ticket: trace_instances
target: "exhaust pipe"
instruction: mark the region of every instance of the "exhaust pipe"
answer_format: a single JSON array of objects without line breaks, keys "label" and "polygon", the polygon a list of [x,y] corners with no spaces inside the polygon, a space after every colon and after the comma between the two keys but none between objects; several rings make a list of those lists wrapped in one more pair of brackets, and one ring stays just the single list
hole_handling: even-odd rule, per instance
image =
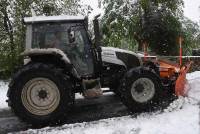
[{"label": "exhaust pipe", "polygon": [[94,27],[95,42],[95,45],[97,49],[97,53],[98,67],[99,68],[97,73],[99,76],[101,80],[102,78],[101,76],[102,72],[102,59],[101,54],[102,50],[100,46],[102,46],[102,37],[100,31],[99,23],[98,19],[100,16],[100,14],[98,14],[98,15],[94,17],[93,23]]}]

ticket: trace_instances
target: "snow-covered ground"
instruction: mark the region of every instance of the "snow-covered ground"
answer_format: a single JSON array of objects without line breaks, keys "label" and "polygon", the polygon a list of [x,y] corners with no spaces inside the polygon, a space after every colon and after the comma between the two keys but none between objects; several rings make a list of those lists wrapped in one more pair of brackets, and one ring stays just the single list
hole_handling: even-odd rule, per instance
[{"label": "snow-covered ground", "polygon": [[[137,116],[138,117],[127,116],[105,119],[96,121],[79,123],[72,124],[68,124],[58,127],[49,127],[41,129],[30,129],[26,131],[19,133],[42,133],[55,134],[53,133],[60,134],[199,134],[200,132],[200,111],[198,103],[200,100],[200,72],[194,72],[187,75],[187,77],[190,89],[189,93],[187,98],[180,98],[171,104],[164,112],[148,113],[144,113]],[[7,88],[7,84],[0,82],[0,108],[6,108],[7,104],[3,101],[7,98],[5,97]]]},{"label": "snow-covered ground", "polygon": [[6,93],[7,95],[8,83],[9,82],[4,81],[0,81],[0,110],[3,109],[7,108],[8,106],[6,102],[7,98]]}]

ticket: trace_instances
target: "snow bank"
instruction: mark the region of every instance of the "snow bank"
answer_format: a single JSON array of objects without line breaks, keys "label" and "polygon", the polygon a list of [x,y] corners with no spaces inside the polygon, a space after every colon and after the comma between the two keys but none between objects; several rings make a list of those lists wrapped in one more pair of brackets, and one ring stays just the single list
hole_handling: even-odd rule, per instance
[{"label": "snow bank", "polygon": [[[199,114],[200,112],[198,104],[200,100],[200,72],[195,72],[193,73],[187,74],[188,84],[191,88],[187,98],[180,98],[174,102],[162,113],[144,113],[136,117],[128,116],[106,119],[97,121],[72,124],[68,124],[58,127],[49,127],[37,130],[29,130],[25,133],[42,133],[55,134],[53,133],[62,134],[200,134]],[[168,110],[173,107],[173,110]],[[179,106],[177,108],[173,106]]]},{"label": "snow bank", "polygon": [[8,86],[8,82],[0,81],[0,110],[6,108],[8,108],[8,106],[6,102],[7,98],[6,93],[7,95]]},{"label": "snow bank", "polygon": [[159,114],[152,115],[150,114],[145,114],[141,115],[136,118],[132,118],[131,116],[127,116],[123,117],[107,119],[103,120],[86,123],[87,122],[74,124],[65,125],[61,127],[53,128],[46,128],[39,130],[30,130],[26,132],[31,133],[47,133],[52,134],[56,133],[63,134],[198,134],[199,131],[198,126],[198,107],[186,105],[183,109],[174,112]]},{"label": "snow bank", "polygon": [[198,71],[191,73],[187,74],[187,78],[189,85],[190,90],[188,94],[188,96],[189,98],[197,101],[200,102],[200,71]]}]

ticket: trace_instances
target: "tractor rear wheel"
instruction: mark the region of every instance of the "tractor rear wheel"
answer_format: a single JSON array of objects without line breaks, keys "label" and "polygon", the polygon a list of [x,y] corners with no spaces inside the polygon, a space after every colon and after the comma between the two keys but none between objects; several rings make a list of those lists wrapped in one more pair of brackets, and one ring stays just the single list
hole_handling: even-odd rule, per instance
[{"label": "tractor rear wheel", "polygon": [[36,126],[39,126],[55,124],[62,120],[63,118],[71,108],[74,101],[74,94],[72,91],[72,84],[68,78],[62,73],[62,69],[58,68],[53,65],[41,63],[31,63],[26,65],[15,74],[17,75],[14,76],[9,88],[10,88],[9,99],[10,105],[15,114],[19,117],[24,121],[32,124]]},{"label": "tractor rear wheel", "polygon": [[163,88],[158,76],[157,75],[155,72],[149,70],[144,68],[140,68],[129,72],[127,74],[122,80],[120,88],[118,89],[120,93],[120,97],[123,103],[127,106],[130,111],[135,112],[147,112],[157,110],[157,107],[158,109],[160,103],[162,103],[164,95],[163,94]]}]

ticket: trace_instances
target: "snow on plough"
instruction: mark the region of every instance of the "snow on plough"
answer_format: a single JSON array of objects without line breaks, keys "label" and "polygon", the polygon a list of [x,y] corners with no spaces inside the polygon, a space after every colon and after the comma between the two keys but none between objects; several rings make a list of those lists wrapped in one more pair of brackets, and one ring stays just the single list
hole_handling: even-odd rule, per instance
[{"label": "snow on plough", "polygon": [[[188,84],[187,81],[186,77],[186,73],[190,70],[192,64],[193,64],[192,60],[184,64],[186,65],[181,66],[170,61],[161,59],[157,59],[159,60],[154,61],[156,60],[151,61],[159,65],[159,70],[160,78],[167,81],[171,81],[175,84],[172,85],[174,85],[172,89],[174,90],[174,94],[177,96],[187,96],[187,95],[189,88],[185,88],[186,84]],[[150,56],[151,58],[153,57],[151,56]]]},{"label": "snow on plough", "polygon": [[[154,65],[157,64],[159,65],[159,75],[161,79],[164,79],[168,81],[173,81],[174,85],[173,87],[174,93],[177,96],[187,96],[187,95],[189,88],[185,88],[187,83],[186,74],[190,69],[192,64],[193,64],[193,61],[188,61],[184,64],[186,65],[182,65],[183,61],[182,63],[182,41],[183,41],[182,37],[179,37],[179,56],[174,56],[175,58],[179,58],[179,65],[177,62],[175,63],[171,61],[165,59],[165,60],[161,58],[162,59],[160,59],[155,56],[148,56],[147,47],[148,46],[145,42],[144,45],[144,63],[147,62],[147,63],[150,61],[154,63]],[[155,60],[148,60],[148,58],[150,59],[152,58],[152,57],[157,59]],[[164,56],[163,57],[167,58],[171,57],[170,58],[173,56]]]},{"label": "snow on plough", "polygon": [[87,99],[91,99],[99,97],[103,94],[102,87],[109,87],[111,91],[117,94],[121,100],[128,108],[132,112],[152,111],[168,98],[174,96],[185,95],[184,84],[186,80],[185,75],[188,70],[189,70],[191,63],[181,67],[162,60],[148,60],[148,56],[130,51],[111,47],[102,47],[101,42],[101,38],[99,28],[98,16],[93,20],[94,25],[95,43],[92,43],[90,36],[88,34],[88,26],[87,17],[80,16],[40,16],[38,17],[32,17],[24,18],[24,21],[27,26],[26,39],[26,50],[22,54],[24,57],[24,64],[14,75],[9,85],[9,89],[7,94],[8,98],[8,104],[17,116],[24,121],[37,126],[43,126],[60,122],[68,116],[75,104],[75,93],[80,93]]}]

